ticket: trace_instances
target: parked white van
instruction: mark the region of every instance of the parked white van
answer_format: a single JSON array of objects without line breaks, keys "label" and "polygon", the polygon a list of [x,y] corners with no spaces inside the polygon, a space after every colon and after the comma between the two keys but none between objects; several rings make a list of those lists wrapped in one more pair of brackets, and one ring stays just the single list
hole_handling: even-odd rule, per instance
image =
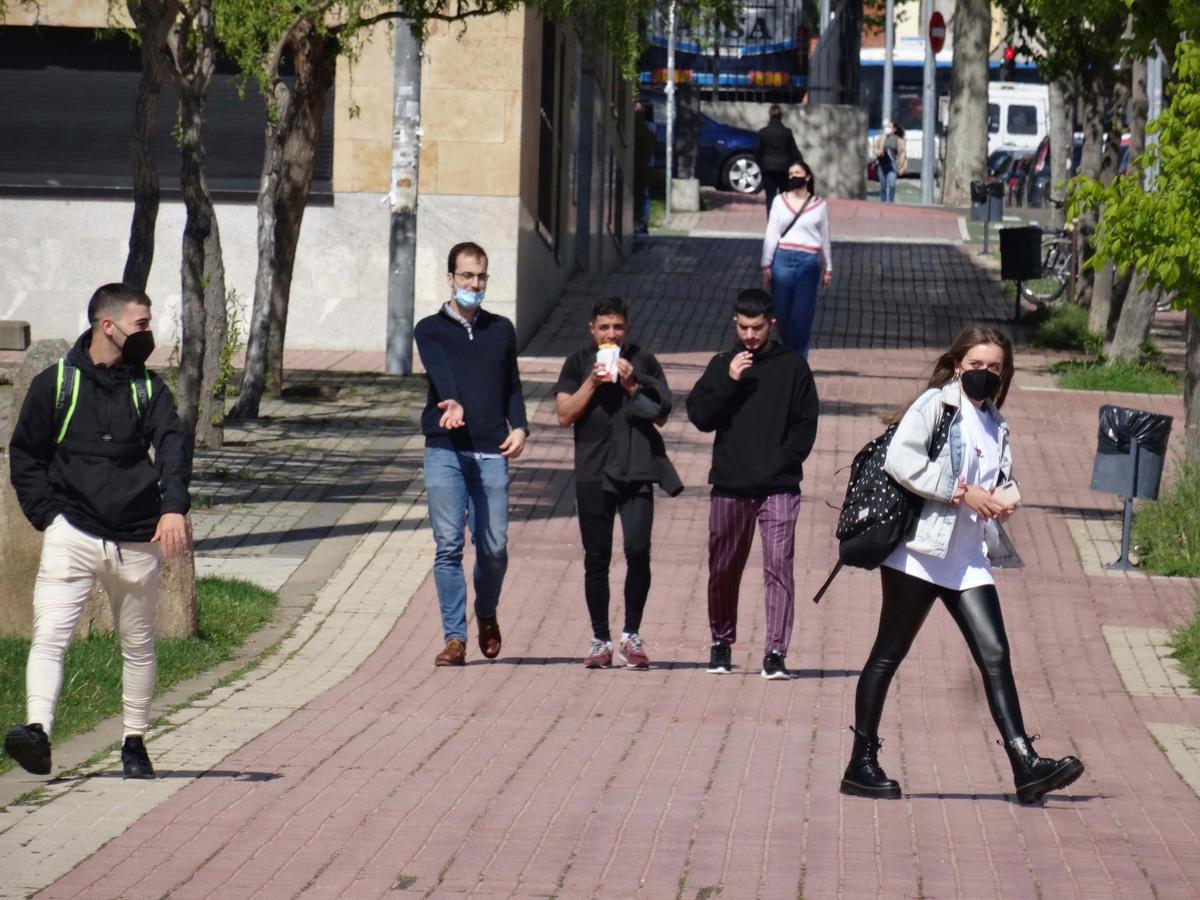
[{"label": "parked white van", "polygon": [[999,149],[1023,153],[1035,151],[1048,130],[1048,87],[1042,84],[1007,82],[990,82],[988,88],[988,155]]}]

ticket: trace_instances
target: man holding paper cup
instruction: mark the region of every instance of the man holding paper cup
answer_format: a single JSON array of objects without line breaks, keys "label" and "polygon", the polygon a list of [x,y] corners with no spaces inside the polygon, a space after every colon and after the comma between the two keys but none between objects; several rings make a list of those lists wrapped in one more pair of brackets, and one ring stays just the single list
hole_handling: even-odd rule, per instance
[{"label": "man holding paper cup", "polygon": [[615,651],[616,663],[632,669],[648,669],[650,664],[639,631],[651,581],[650,558],[654,483],[674,497],[683,487],[665,452],[663,441],[655,426],[664,425],[671,409],[671,395],[662,368],[653,355],[626,340],[629,315],[627,303],[620,297],[602,297],[594,304],[589,325],[591,340],[565,360],[555,389],[558,424],[574,427],[576,499],[583,548],[585,597],[592,624],[593,638],[584,663],[587,668],[610,668],[614,661],[614,650],[609,623],[609,566],[611,561],[614,519],[621,517],[626,563],[624,627]]}]

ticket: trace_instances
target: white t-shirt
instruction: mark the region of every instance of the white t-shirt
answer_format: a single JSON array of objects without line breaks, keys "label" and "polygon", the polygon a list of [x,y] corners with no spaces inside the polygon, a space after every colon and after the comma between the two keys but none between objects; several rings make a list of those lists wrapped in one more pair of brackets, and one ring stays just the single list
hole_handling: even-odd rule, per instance
[{"label": "white t-shirt", "polygon": [[[959,590],[994,584],[990,563],[987,556],[983,520],[963,502],[959,507],[945,557],[941,558],[908,550],[901,542],[885,560],[883,565],[943,587]],[[962,477],[967,485],[977,485],[989,490],[996,485],[1000,472],[999,423],[988,412],[978,409],[964,396],[961,407],[960,432],[963,446]]]}]

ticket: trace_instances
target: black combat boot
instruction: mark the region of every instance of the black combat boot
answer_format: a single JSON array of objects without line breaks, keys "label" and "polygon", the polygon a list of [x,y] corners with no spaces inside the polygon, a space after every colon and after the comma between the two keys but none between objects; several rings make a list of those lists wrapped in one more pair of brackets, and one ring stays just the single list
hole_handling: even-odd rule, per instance
[{"label": "black combat boot", "polygon": [[843,794],[875,798],[899,798],[901,794],[900,785],[894,780],[888,779],[878,762],[877,755],[882,742],[877,736],[865,734],[854,727],[850,727],[855,736],[851,757],[839,789]]},{"label": "black combat boot", "polygon": [[1084,773],[1084,764],[1072,755],[1057,759],[1039,757],[1031,744],[1037,737],[1022,736],[1004,743],[1013,770],[1018,800],[1023,803],[1034,803],[1050,792],[1066,787],[1078,779]]}]

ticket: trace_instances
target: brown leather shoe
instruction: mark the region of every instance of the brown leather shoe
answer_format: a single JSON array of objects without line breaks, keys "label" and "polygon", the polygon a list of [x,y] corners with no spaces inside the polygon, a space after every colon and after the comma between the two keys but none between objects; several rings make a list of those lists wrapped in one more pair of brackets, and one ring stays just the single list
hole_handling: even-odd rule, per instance
[{"label": "brown leather shoe", "polygon": [[465,647],[464,642],[456,638],[451,638],[446,644],[442,652],[435,657],[435,666],[465,666]]},{"label": "brown leather shoe", "polygon": [[495,659],[501,651],[501,634],[496,617],[479,617],[478,621],[479,629],[479,642],[480,650],[487,659]]}]

